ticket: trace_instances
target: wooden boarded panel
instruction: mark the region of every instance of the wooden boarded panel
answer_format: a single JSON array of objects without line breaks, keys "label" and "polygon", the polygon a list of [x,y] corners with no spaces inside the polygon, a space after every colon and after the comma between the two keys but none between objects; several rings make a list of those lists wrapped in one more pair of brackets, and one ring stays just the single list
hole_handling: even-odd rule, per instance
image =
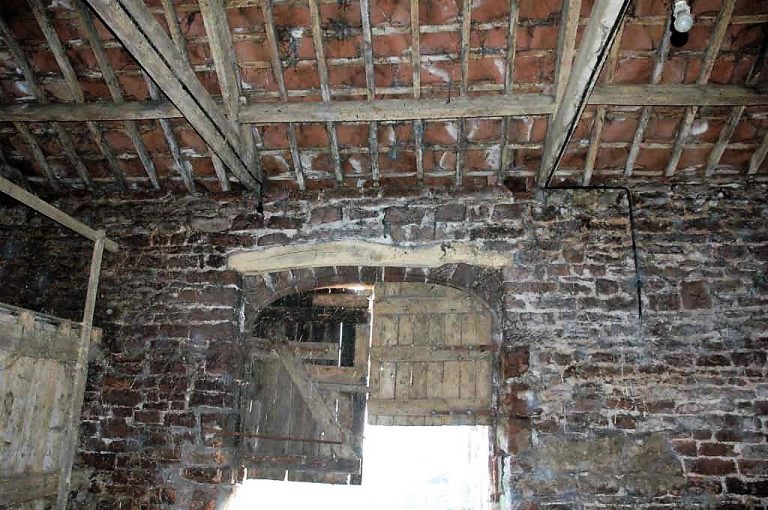
[{"label": "wooden boarded panel", "polygon": [[491,402],[493,346],[491,340],[492,317],[482,302],[463,292],[443,286],[412,283],[382,283],[375,285],[370,355],[371,377],[371,395],[368,406],[369,423],[403,425],[478,424],[487,423]]},{"label": "wooden boarded panel", "polygon": [[[66,430],[67,407],[73,401],[73,383],[78,345],[80,341],[80,326],[67,321],[6,305],[0,304],[0,439],[2,443],[0,450],[0,503],[16,508],[36,508],[44,506],[56,496]],[[100,340],[101,331],[95,328],[91,340]]]}]

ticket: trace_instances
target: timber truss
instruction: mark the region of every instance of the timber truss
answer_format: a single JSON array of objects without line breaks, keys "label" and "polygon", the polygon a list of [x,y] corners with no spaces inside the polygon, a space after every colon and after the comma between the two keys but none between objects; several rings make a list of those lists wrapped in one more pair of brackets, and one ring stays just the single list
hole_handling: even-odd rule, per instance
[{"label": "timber truss", "polygon": [[[54,96],[48,78],[30,58],[30,42],[20,39],[9,22],[0,20],[0,36],[25,86],[26,98],[3,93],[0,135],[11,140],[2,159],[12,166],[21,158],[35,162],[25,178],[49,182],[57,191],[63,186],[92,188],[105,181],[123,187],[161,187],[164,182],[179,181],[190,191],[211,180],[227,191],[234,184],[259,192],[264,183],[303,190],[337,185],[375,186],[395,178],[431,185],[489,185],[511,176],[533,177],[542,186],[556,176],[589,185],[596,171],[608,179],[631,177],[636,170],[644,176],[672,176],[681,168],[708,177],[723,169],[741,175],[757,175],[768,152],[768,128],[751,140],[731,140],[750,118],[762,118],[768,97],[759,86],[766,44],[738,47],[738,35],[744,27],[764,26],[768,13],[738,14],[735,0],[724,0],[718,12],[698,15],[697,22],[708,35],[700,50],[683,54],[693,70],[677,83],[667,77],[671,56],[682,58],[671,45],[673,33],[669,15],[642,15],[625,0],[595,0],[590,13],[583,12],[581,0],[564,0],[557,22],[557,42],[548,55],[554,59],[552,80],[515,81],[541,52],[516,47],[539,26],[516,0],[504,0],[504,19],[489,20],[468,1],[458,3],[456,16],[447,22],[424,24],[432,17],[419,0],[411,0],[403,20],[381,19],[382,7],[359,0],[350,16],[336,0],[201,0],[196,4],[173,5],[172,0],[162,0],[160,7],[148,7],[143,0],[73,0],[67,13],[46,8],[42,0],[26,0],[45,39],[43,47],[55,61],[69,100]],[[109,96],[92,98],[83,88],[84,73],[70,57],[79,43],[89,47]],[[613,116],[626,114],[636,120],[630,139],[614,140],[603,133]],[[623,63],[641,55],[651,62],[648,80],[619,78]],[[711,85],[710,78],[735,51],[749,69]],[[649,128],[657,117],[674,117],[677,123],[671,139],[657,142]],[[624,33],[640,28],[659,35],[648,50],[633,48]],[[115,69],[109,52],[127,50],[138,65],[134,73]],[[724,115],[718,135],[705,140],[696,140],[701,121]],[[383,55],[376,43],[394,35],[411,42],[396,55]],[[542,120],[546,135],[516,139],[514,131],[520,122],[530,125]],[[145,81],[147,98],[129,100],[125,85],[131,75]],[[69,130],[70,123],[83,124],[98,153],[92,155]],[[116,126],[130,142],[121,154],[111,145],[105,126]],[[353,34],[354,56],[339,56],[330,42]],[[748,151],[746,168],[720,163],[725,153]],[[78,43],[62,39],[60,26],[65,20],[86,37]],[[457,40],[454,52],[435,50],[432,40],[439,35]],[[160,125],[165,147],[148,147],[146,133]],[[477,79],[480,67],[490,62],[501,70],[498,79]],[[707,151],[704,163],[681,164],[687,151]],[[302,84],[287,78],[310,68],[317,83]],[[646,152],[664,150],[664,169],[652,167]],[[452,141],[430,135],[431,125],[448,126]],[[180,141],[191,134],[200,138],[203,150],[191,150]],[[403,76],[383,86],[380,75],[392,67]],[[190,18],[201,16],[204,36],[190,33]],[[626,153],[618,162],[604,163],[601,150]],[[342,69],[360,67],[359,81],[346,82]],[[484,138],[474,134],[485,121],[493,122],[492,135]],[[144,175],[126,175],[127,162],[139,161]],[[41,138],[53,139],[61,151],[46,154]],[[484,39],[499,34],[507,42],[488,48]],[[261,88],[250,85],[252,71],[265,76]],[[321,129],[320,143],[305,143],[312,129]],[[193,46],[206,43],[208,52],[202,63]],[[236,15],[248,16],[253,34],[242,28]],[[91,167],[96,159],[109,171],[95,176]],[[349,125],[366,134],[350,140]],[[115,35],[107,40],[97,18]],[[211,178],[194,168],[212,168]],[[426,77],[448,75],[442,83]],[[398,154],[408,168],[397,167]],[[215,77],[213,87],[204,77]]]}]

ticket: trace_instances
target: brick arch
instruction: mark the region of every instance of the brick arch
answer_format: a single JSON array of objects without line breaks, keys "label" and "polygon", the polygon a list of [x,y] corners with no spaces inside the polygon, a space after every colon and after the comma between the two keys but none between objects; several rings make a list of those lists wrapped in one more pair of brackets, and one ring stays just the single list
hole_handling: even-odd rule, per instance
[{"label": "brick arch", "polygon": [[444,285],[464,292],[478,299],[487,306],[493,317],[492,340],[498,347],[493,376],[494,390],[493,407],[494,411],[491,472],[494,501],[499,501],[502,488],[505,458],[518,452],[530,440],[532,427],[531,417],[526,411],[527,405],[525,401],[509,391],[506,382],[509,378],[522,376],[528,369],[528,349],[513,348],[514,334],[505,324],[503,305],[504,299],[503,274],[501,269],[460,263],[443,265],[433,268],[424,268],[381,266],[325,266],[306,269],[285,270],[262,274],[244,276],[243,288],[247,331],[257,318],[260,311],[275,301],[292,294],[306,292],[329,285],[373,284],[377,282],[406,282]]},{"label": "brick arch", "polygon": [[464,292],[478,299],[486,305],[493,316],[495,341],[502,343],[504,339],[503,314],[503,277],[500,269],[466,264],[447,264],[433,268],[408,268],[388,266],[325,266],[308,269],[286,270],[256,275],[245,275],[244,280],[244,291],[246,324],[250,323],[261,309],[275,301],[291,294],[306,292],[322,287],[333,285],[372,284],[379,282],[405,282],[444,285]]}]

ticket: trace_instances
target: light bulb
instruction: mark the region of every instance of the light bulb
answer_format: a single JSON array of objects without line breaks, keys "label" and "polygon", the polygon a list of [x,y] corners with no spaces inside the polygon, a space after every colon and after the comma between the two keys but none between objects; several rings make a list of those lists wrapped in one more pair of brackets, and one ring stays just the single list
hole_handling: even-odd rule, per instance
[{"label": "light bulb", "polygon": [[673,9],[674,19],[675,17],[674,27],[677,32],[684,33],[688,32],[692,28],[694,21],[692,16],[690,7],[685,0],[677,0],[674,4]]}]

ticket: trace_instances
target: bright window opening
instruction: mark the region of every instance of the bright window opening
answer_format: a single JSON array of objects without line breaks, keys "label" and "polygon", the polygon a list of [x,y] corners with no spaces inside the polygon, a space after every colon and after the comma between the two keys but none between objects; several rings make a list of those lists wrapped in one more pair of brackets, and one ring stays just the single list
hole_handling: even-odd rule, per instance
[{"label": "bright window opening", "polygon": [[409,427],[367,425],[365,431],[362,485],[331,485],[315,483],[262,480],[249,480],[238,486],[229,510],[279,509],[288,510],[311,508],[317,510],[455,510],[487,510],[490,491],[489,460],[489,428],[485,426],[453,426]]}]

